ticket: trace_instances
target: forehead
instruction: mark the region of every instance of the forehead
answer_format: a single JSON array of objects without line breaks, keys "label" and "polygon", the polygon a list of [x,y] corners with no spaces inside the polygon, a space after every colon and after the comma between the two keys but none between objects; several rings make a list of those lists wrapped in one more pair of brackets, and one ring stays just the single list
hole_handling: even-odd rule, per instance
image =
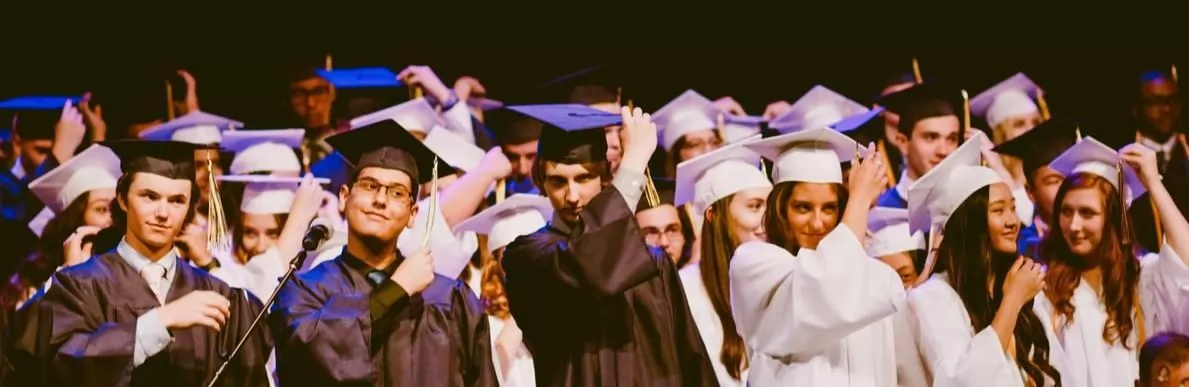
[{"label": "forehead", "polygon": [[645,227],[652,226],[661,226],[680,223],[680,219],[676,207],[666,204],[660,206],[644,210],[637,213],[637,219],[640,224]]},{"label": "forehead", "polygon": [[931,133],[936,134],[947,135],[955,133],[959,130],[960,123],[957,117],[952,115],[947,116],[933,117],[921,120],[916,123],[914,127],[914,132],[921,134]]},{"label": "forehead", "polygon": [[806,183],[802,182],[796,184],[792,191],[792,198],[797,201],[832,201],[837,199],[837,192],[834,184],[830,183]]},{"label": "forehead", "polygon": [[735,193],[734,196],[735,199],[745,200],[758,199],[766,199],[772,189],[771,187],[755,187],[741,190]]},{"label": "forehead", "polygon": [[243,213],[243,222],[245,227],[260,228],[272,228],[279,227],[275,214],[259,214]]},{"label": "forehead", "polygon": [[531,141],[519,144],[508,144],[503,146],[503,149],[507,152],[518,154],[527,154],[536,153],[538,145],[538,140],[531,140]]},{"label": "forehead", "polygon": [[1013,196],[1010,188],[1004,183],[994,183],[989,186],[989,198],[991,202],[999,201],[1003,201],[1010,200]]},{"label": "forehead", "polygon": [[1144,94],[1166,95],[1176,93],[1176,87],[1171,81],[1163,77],[1159,77],[1147,80],[1142,83],[1141,90]]},{"label": "forehead", "polygon": [[1069,190],[1066,194],[1063,202],[1067,205],[1087,206],[1100,207],[1104,203],[1100,193],[1097,189],[1090,187],[1085,188],[1077,188]]},{"label": "forehead", "polygon": [[400,170],[374,167],[366,167],[358,172],[358,179],[367,179],[374,180],[384,185],[390,185],[394,184],[403,186],[406,188],[411,188],[412,184],[410,176],[406,173]]},{"label": "forehead", "polygon": [[187,179],[172,179],[162,176],[154,174],[137,172],[131,177],[130,190],[151,190],[163,194],[169,195],[184,194],[189,195],[191,187],[191,181]]},{"label": "forehead", "polygon": [[572,177],[590,173],[593,173],[581,164],[566,164],[549,161],[544,161],[544,171],[546,176],[551,177]]},{"label": "forehead", "polygon": [[290,84],[290,89],[311,89],[321,87],[328,87],[330,82],[320,77],[312,77],[306,79],[294,82]]}]

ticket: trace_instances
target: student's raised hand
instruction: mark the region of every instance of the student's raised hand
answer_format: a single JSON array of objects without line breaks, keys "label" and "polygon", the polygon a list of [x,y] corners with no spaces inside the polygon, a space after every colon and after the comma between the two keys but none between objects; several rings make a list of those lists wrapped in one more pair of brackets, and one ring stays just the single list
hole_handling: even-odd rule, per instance
[{"label": "student's raised hand", "polygon": [[770,121],[784,114],[791,109],[791,103],[781,100],[768,104],[761,118],[765,121]]},{"label": "student's raised hand", "polygon": [[713,104],[716,108],[724,113],[724,114],[732,116],[745,116],[746,112],[740,104],[730,96],[725,96],[714,101]]},{"label": "student's raised hand", "polygon": [[851,199],[874,206],[878,198],[883,192],[887,186],[887,166],[883,164],[874,143],[870,143],[867,148],[865,157],[861,160],[854,160],[849,173],[848,186]]},{"label": "student's raised hand", "polygon": [[391,277],[391,280],[398,284],[410,295],[416,294],[427,288],[434,278],[434,258],[431,252],[427,249],[422,249],[404,259]]},{"label": "student's raised hand", "polygon": [[1034,298],[1045,287],[1044,272],[1042,265],[1028,258],[1023,257],[1019,257],[1009,270],[1003,284],[1004,297],[1014,299],[1022,304]]},{"label": "student's raised hand", "polygon": [[485,97],[487,92],[485,88],[479,80],[470,76],[462,76],[455,81],[453,88],[461,103],[474,98],[481,98]]},{"label": "student's raised hand", "polygon": [[81,226],[63,242],[63,266],[67,267],[76,265],[84,262],[92,256],[92,243],[86,239],[97,234],[102,228],[94,226]]},{"label": "student's raised hand", "polygon": [[402,70],[396,77],[411,88],[416,87],[422,87],[427,97],[430,97],[440,102],[445,101],[450,98],[450,91],[429,66],[411,65]]},{"label": "student's raised hand", "polygon": [[158,309],[158,316],[162,325],[170,329],[182,329],[194,326],[204,326],[219,332],[230,316],[230,301],[222,295],[211,291],[200,290],[193,291],[178,299],[168,303]]},{"label": "student's raised hand", "polygon": [[1119,151],[1119,155],[1123,162],[1135,170],[1142,183],[1147,187],[1154,183],[1159,184],[1161,177],[1160,175],[1155,152],[1141,144],[1134,143],[1126,146]]},{"label": "student's raised hand", "polygon": [[490,177],[496,180],[508,177],[512,172],[512,166],[506,155],[503,152],[502,148],[498,147],[494,147],[488,151],[482,159],[479,168]]},{"label": "student's raised hand", "polygon": [[638,108],[633,109],[623,106],[621,113],[623,124],[619,134],[624,155],[621,164],[631,166],[631,168],[643,171],[647,166],[648,161],[657,147],[658,139],[656,125],[652,122],[651,115]]},{"label": "student's raised hand", "polygon": [[106,140],[107,127],[103,117],[102,107],[97,104],[92,104],[92,93],[88,92],[84,94],[82,99],[78,105],[78,109],[82,115],[86,126],[90,128],[92,142],[93,141],[97,142]]}]

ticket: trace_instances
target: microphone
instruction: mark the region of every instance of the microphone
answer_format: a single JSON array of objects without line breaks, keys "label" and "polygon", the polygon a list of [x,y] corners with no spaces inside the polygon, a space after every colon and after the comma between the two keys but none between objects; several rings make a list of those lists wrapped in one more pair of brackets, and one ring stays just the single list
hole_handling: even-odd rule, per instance
[{"label": "microphone", "polygon": [[302,242],[302,248],[307,251],[313,251],[317,249],[330,238],[332,227],[329,220],[322,218],[317,218],[312,223],[305,235]]}]

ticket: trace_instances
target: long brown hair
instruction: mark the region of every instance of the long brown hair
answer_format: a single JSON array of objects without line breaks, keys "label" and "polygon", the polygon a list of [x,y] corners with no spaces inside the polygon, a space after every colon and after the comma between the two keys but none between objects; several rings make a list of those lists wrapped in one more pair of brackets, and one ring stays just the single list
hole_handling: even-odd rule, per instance
[{"label": "long brown hair", "polygon": [[746,367],[745,344],[737,329],[730,306],[729,269],[730,260],[739,244],[739,239],[732,231],[734,222],[729,215],[729,206],[735,195],[732,194],[713,203],[710,208],[712,215],[703,222],[700,246],[702,255],[699,264],[701,278],[711,303],[720,321],[723,335],[723,341],[719,358],[732,378],[740,380],[742,372]]},{"label": "long brown hair", "polygon": [[1096,259],[1086,259],[1072,253],[1064,237],[1064,230],[1050,233],[1042,243],[1042,253],[1048,264],[1046,276],[1047,287],[1045,294],[1053,304],[1058,314],[1065,317],[1068,323],[1073,321],[1075,308],[1072,302],[1073,295],[1081,280],[1082,273],[1097,266],[1102,272],[1102,300],[1107,312],[1107,320],[1103,332],[1103,338],[1108,344],[1121,343],[1127,349],[1135,348],[1126,340],[1136,325],[1132,312],[1135,311],[1140,273],[1140,264],[1134,255],[1130,241],[1135,237],[1125,238],[1131,231],[1125,224],[1125,214],[1119,191],[1106,179],[1090,173],[1078,173],[1065,179],[1057,193],[1050,225],[1060,228],[1065,196],[1072,190],[1089,189],[1096,190],[1102,197],[1105,220],[1099,246],[1093,254]]},{"label": "long brown hair", "polygon": [[481,298],[487,314],[504,320],[510,316],[510,309],[507,301],[504,284],[504,272],[501,265],[503,252],[503,247],[495,251],[488,251],[488,235],[478,235],[481,273]]},{"label": "long brown hair", "polygon": [[[793,233],[789,228],[789,208],[795,188],[801,182],[782,182],[774,185],[767,201],[763,222],[769,243],[783,248],[793,254],[797,254],[801,246],[797,242]],[[841,221],[842,213],[846,207],[848,199],[848,191],[840,184],[832,184],[837,195],[839,217],[831,228]]]},{"label": "long brown hair", "polygon": [[[946,273],[948,281],[959,296],[970,318],[971,325],[974,331],[981,331],[991,324],[1003,298],[1002,287],[1008,271],[1017,258],[1015,254],[996,251],[987,232],[989,221],[987,213],[990,199],[990,187],[983,187],[970,196],[953,212],[942,231],[944,236],[939,244],[934,272]],[[1049,360],[1050,346],[1041,321],[1033,311],[1033,301],[1029,300],[1019,311],[1016,325],[1013,329],[1014,347],[1016,363],[1032,381],[1042,382],[1046,376],[1061,385],[1060,375]],[[991,292],[988,292],[988,281],[991,281]]]}]

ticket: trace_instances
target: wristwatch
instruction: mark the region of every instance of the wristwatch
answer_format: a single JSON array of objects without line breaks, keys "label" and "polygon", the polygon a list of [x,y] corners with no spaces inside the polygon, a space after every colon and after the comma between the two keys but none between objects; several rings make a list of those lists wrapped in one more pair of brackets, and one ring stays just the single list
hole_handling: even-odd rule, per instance
[{"label": "wristwatch", "polygon": [[201,269],[209,273],[210,272],[217,268],[218,268],[222,267],[218,259],[212,257],[211,261],[207,264],[199,267]]}]

